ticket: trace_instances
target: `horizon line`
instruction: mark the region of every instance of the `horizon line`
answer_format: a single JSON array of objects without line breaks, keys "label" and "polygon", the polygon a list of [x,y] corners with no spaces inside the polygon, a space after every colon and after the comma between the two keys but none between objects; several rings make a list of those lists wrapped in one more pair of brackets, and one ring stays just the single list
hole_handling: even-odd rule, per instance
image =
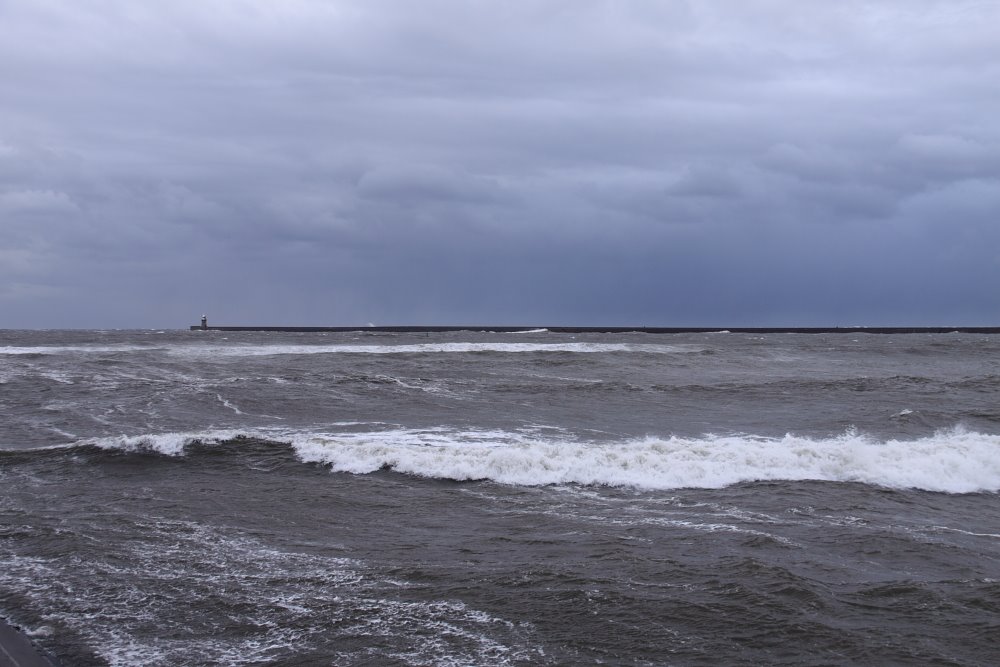
[{"label": "horizon line", "polygon": [[296,326],[208,325],[204,322],[199,325],[190,325],[190,331],[331,332],[338,333],[363,331],[389,333],[434,333],[467,331],[476,332],[518,333],[549,331],[553,333],[645,333],[664,334],[697,333],[858,333],[895,334],[918,333],[967,333],[1000,334],[1000,326],[845,326],[807,326],[725,327],[597,326],[487,325],[391,325],[341,326]]}]

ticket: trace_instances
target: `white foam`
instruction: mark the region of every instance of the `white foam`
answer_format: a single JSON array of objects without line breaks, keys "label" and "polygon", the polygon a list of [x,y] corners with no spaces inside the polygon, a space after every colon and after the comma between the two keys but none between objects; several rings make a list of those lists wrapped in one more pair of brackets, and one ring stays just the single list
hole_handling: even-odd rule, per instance
[{"label": "white foam", "polygon": [[183,454],[186,447],[196,441],[205,444],[216,444],[242,436],[252,436],[257,434],[236,430],[212,430],[201,432],[179,432],[137,435],[133,436],[123,435],[77,441],[71,445],[90,445],[109,450],[119,450],[129,452],[153,452],[171,456],[178,456]]},{"label": "white foam", "polygon": [[[396,658],[415,665],[478,664],[502,665],[525,664],[534,652],[519,639],[513,623],[451,600],[412,601],[398,598],[396,590],[415,587],[406,581],[383,582],[381,575],[359,560],[279,550],[258,540],[194,522],[125,515],[137,526],[135,536],[126,542],[109,540],[106,555],[82,560],[75,556],[39,558],[0,551],[0,587],[16,591],[39,612],[44,622],[75,631],[104,662],[112,667],[206,664],[220,665],[290,663],[319,646],[342,645],[344,652],[336,662],[382,664]],[[205,627],[221,623],[228,627],[216,632]],[[209,601],[194,610],[190,599]]]},{"label": "white foam", "polygon": [[707,436],[700,438],[650,438],[608,443],[592,443],[503,432],[394,431],[294,436],[291,442],[302,460],[327,464],[336,471],[364,474],[387,467],[399,472],[428,477],[461,480],[488,479],[507,484],[531,486],[568,483],[650,489],[717,488],[748,481],[783,480],[814,480],[863,483],[894,488],[907,488],[956,493],[1000,490],[1000,436],[954,429],[921,439],[879,441],[850,432],[835,438],[817,439],[788,435],[778,439],[753,436]]},{"label": "white foam", "polygon": [[295,344],[269,344],[228,345],[208,344],[145,346],[128,345],[100,346],[95,345],[65,346],[0,346],[0,355],[61,354],[101,354],[143,352],[164,352],[172,355],[196,358],[326,354],[404,354],[497,352],[502,353],[626,353],[677,354],[702,352],[706,348],[688,344],[673,345],[659,344],[568,342],[540,343],[467,342],[396,344],[383,345],[363,344],[333,344],[317,345]]},{"label": "white foam", "polygon": [[0,355],[58,354],[71,353],[96,353],[141,352],[156,351],[164,348],[156,347],[128,345],[106,346],[91,346],[0,346]]},{"label": "white foam", "polygon": [[241,410],[234,404],[217,393],[216,397],[222,404],[222,405],[240,415],[246,414]]},{"label": "white foam", "polygon": [[169,348],[170,353],[185,356],[255,356],[333,354],[407,354],[496,352],[501,353],[640,353],[663,354],[694,353],[705,351],[702,347],[690,345],[638,344],[569,342],[559,343],[453,342],[438,343],[374,345],[368,344],[290,345],[220,346],[179,346]]},{"label": "white foam", "polygon": [[961,529],[943,526],[931,526],[929,530],[938,531],[953,532],[970,536],[994,538],[1000,538],[1000,534],[992,533],[987,533],[973,532]]},{"label": "white foam", "polygon": [[595,442],[570,438],[553,429],[535,428],[521,431],[383,428],[379,430],[312,433],[294,432],[274,428],[167,433],[111,437],[73,442],[135,452],[150,451],[172,456],[182,455],[190,443],[216,444],[242,436],[290,443],[302,461],[329,465],[333,471],[364,475],[385,468],[422,477],[461,480],[491,480],[506,484],[528,486],[575,484],[661,490],[684,488],[718,488],[750,481],[810,480],[862,483],[886,487],[955,493],[1000,492],[1000,436],[955,428],[920,439],[880,441],[851,431],[834,438],[818,439],[792,435],[776,438],[748,435],[650,438]]}]

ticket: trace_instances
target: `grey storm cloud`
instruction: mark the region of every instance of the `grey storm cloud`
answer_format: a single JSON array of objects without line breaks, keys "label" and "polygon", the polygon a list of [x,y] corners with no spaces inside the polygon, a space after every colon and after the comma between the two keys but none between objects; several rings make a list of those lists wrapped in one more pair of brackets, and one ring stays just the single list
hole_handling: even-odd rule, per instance
[{"label": "grey storm cloud", "polygon": [[185,326],[203,311],[232,323],[336,324],[445,323],[711,325],[996,324],[1000,302],[1000,3],[976,1],[608,0],[489,1],[185,0],[163,3],[116,0],[0,2],[0,327]]}]

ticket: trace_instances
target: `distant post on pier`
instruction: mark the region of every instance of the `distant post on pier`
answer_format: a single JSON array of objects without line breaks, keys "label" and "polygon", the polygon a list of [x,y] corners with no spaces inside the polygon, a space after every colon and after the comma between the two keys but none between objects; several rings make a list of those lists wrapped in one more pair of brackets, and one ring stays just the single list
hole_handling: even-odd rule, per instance
[{"label": "distant post on pier", "polygon": [[203,314],[201,317],[201,329],[203,330],[207,330],[207,316]]}]

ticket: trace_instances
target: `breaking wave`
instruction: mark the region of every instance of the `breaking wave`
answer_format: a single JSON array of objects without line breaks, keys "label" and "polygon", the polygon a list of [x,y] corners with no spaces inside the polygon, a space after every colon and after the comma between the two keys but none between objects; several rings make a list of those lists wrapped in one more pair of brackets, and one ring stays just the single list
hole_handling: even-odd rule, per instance
[{"label": "breaking wave", "polygon": [[171,355],[196,358],[326,354],[390,354],[495,352],[500,353],[620,353],[624,352],[658,354],[697,353],[706,351],[702,346],[686,344],[675,345],[655,344],[568,342],[552,343],[458,342],[444,343],[396,344],[381,345],[363,344],[339,344],[317,345],[298,344],[250,345],[191,345],[145,346],[128,345],[116,346],[0,346],[0,355],[102,354],[146,352],[164,352]]},{"label": "breaking wave", "polygon": [[703,351],[700,347],[687,345],[633,344],[572,342],[556,343],[454,342],[441,343],[372,345],[366,344],[295,345],[218,346],[172,348],[171,353],[192,356],[254,356],[332,354],[416,354],[439,353],[557,353],[561,352],[578,353],[629,352],[660,354],[670,354]]},{"label": "breaking wave", "polygon": [[572,484],[659,490],[686,488],[719,488],[744,482],[808,480],[861,483],[892,488],[955,493],[1000,492],[1000,436],[954,428],[920,439],[879,441],[851,430],[834,438],[819,439],[792,435],[776,438],[747,435],[707,435],[699,438],[655,437],[608,442],[590,442],[542,432],[438,429],[403,429],[334,433],[284,433],[274,430],[252,432],[218,431],[109,438],[75,443],[116,450],[181,455],[194,442],[210,445],[232,441],[240,436],[289,444],[301,461],[326,465],[334,472],[365,474],[385,469],[421,477],[455,480],[490,480],[504,484],[528,486]]},{"label": "breaking wave", "polygon": [[129,352],[146,352],[167,349],[162,347],[131,345],[62,345],[60,346],[0,346],[0,355],[31,355],[76,354],[84,353],[97,354],[103,354]]}]

